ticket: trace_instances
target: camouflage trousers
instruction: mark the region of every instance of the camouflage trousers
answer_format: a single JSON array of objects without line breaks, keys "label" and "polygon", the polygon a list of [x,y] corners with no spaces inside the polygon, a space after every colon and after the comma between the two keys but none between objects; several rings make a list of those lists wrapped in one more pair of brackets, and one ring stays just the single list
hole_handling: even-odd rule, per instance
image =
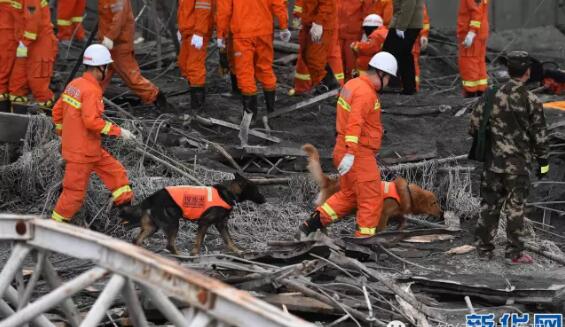
[{"label": "camouflage trousers", "polygon": [[503,211],[507,219],[506,230],[507,236],[506,257],[514,257],[520,255],[524,248],[524,211],[525,203],[529,193],[529,185],[530,181],[528,175],[499,174],[485,169],[482,174],[481,183],[481,209],[480,216],[475,233],[476,238],[479,241],[478,250],[484,253],[488,253],[494,250],[494,246],[493,241],[497,233],[500,215]]}]

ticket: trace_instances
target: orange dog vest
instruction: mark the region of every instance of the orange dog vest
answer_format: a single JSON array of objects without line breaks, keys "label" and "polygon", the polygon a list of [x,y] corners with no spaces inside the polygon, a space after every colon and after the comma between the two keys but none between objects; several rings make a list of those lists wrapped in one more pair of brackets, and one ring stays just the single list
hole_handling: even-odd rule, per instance
[{"label": "orange dog vest", "polygon": [[400,203],[400,197],[395,183],[393,182],[382,181],[381,184],[381,190],[383,194],[383,200],[389,198],[391,198],[395,200],[399,203]]},{"label": "orange dog vest", "polygon": [[212,207],[221,207],[227,209],[232,209],[232,206],[223,200],[216,188],[212,187],[186,186],[173,186],[169,187],[165,187],[177,205],[181,208],[184,218],[190,220],[198,220],[206,210]]}]

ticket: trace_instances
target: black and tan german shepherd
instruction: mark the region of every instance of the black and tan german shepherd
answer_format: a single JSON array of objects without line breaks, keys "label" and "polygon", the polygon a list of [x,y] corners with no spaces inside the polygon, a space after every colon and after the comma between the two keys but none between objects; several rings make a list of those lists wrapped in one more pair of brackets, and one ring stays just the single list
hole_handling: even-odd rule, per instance
[{"label": "black and tan german shepherd", "polygon": [[[132,243],[141,246],[145,239],[161,229],[165,232],[168,240],[167,250],[174,254],[178,254],[176,242],[179,226],[179,220],[183,218],[183,210],[164,187],[145,199],[140,204],[120,208],[119,216],[124,224],[131,228],[141,226],[141,231]],[[242,250],[237,247],[233,241],[228,230],[228,219],[232,210],[219,206],[211,206],[199,216],[193,219],[198,225],[198,229],[191,255],[199,255],[204,238],[208,229],[212,224],[216,227],[229,250],[241,255]],[[234,180],[230,180],[211,186],[217,190],[219,197],[232,207],[237,203],[249,200],[258,204],[262,204],[266,201],[264,197],[259,191],[257,185],[237,173]]]}]

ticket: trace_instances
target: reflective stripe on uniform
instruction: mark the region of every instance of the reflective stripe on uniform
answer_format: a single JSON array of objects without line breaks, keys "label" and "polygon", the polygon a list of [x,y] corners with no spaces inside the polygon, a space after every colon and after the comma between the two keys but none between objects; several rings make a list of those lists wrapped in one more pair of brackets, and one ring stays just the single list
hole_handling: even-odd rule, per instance
[{"label": "reflective stripe on uniform", "polygon": [[423,24],[423,30],[429,30],[430,28],[430,24],[429,23],[427,24]]},{"label": "reflective stripe on uniform", "polygon": [[18,10],[21,10],[23,7],[21,3],[17,1],[10,1],[12,7]]},{"label": "reflective stripe on uniform", "polygon": [[376,228],[362,227],[358,227],[358,232],[359,230],[360,234],[367,235],[375,235],[376,231]]},{"label": "reflective stripe on uniform", "polygon": [[481,27],[481,22],[479,21],[472,20],[469,25],[472,27],[479,28]]},{"label": "reflective stripe on uniform", "polygon": [[303,12],[303,8],[300,6],[295,5],[293,9],[293,12],[300,13],[302,13]]},{"label": "reflective stripe on uniform", "polygon": [[338,99],[337,103],[342,106],[343,109],[349,112],[350,110],[351,112],[351,107],[349,103],[347,103],[347,102],[344,98],[340,96]]},{"label": "reflective stripe on uniform", "polygon": [[20,96],[11,94],[10,93],[9,98],[12,103],[26,103],[28,102],[28,98],[24,96]]},{"label": "reflective stripe on uniform", "polygon": [[69,20],[59,19],[57,19],[57,25],[60,26],[69,26],[73,23]]},{"label": "reflective stripe on uniform", "polygon": [[76,16],[71,18],[71,22],[76,23],[82,23],[83,21],[83,16]]},{"label": "reflective stripe on uniform", "polygon": [[107,121],[106,120],[105,125],[102,129],[100,133],[106,135],[110,132],[112,125],[112,123]]},{"label": "reflective stripe on uniform", "polygon": [[63,98],[62,96],[63,101],[76,109],[80,109],[81,107],[81,102],[74,98],[66,94],[63,94]]},{"label": "reflective stripe on uniform", "polygon": [[378,99],[375,103],[374,108],[375,111],[377,111],[381,109],[381,105]]},{"label": "reflective stripe on uniform", "polygon": [[27,47],[18,47],[17,50],[17,56],[20,57],[27,57],[28,53],[28,51]]},{"label": "reflective stripe on uniform", "polygon": [[344,77],[344,73],[336,73],[338,74],[334,74],[335,78],[339,81],[339,80],[343,80],[345,76]]},{"label": "reflective stripe on uniform", "polygon": [[112,192],[112,197],[114,201],[115,201],[124,194],[132,191],[131,187],[128,185],[126,185],[119,188]]},{"label": "reflective stripe on uniform", "polygon": [[43,8],[49,5],[49,1],[47,0],[42,0],[40,4],[41,7]]},{"label": "reflective stripe on uniform", "polygon": [[62,130],[63,128],[63,124],[61,123],[59,123],[55,125],[57,131],[58,130]]},{"label": "reflective stripe on uniform", "polygon": [[388,194],[389,192],[390,186],[390,182],[384,182],[384,192],[382,193]]},{"label": "reflective stripe on uniform", "polygon": [[345,138],[345,142],[358,143],[359,139],[359,137],[357,136],[350,135],[346,135]]},{"label": "reflective stripe on uniform", "polygon": [[420,81],[420,78],[417,74],[415,77],[416,84],[417,83],[421,82]]},{"label": "reflective stripe on uniform", "polygon": [[296,79],[308,81],[311,80],[311,75],[309,74],[301,74],[297,72],[296,71],[295,76]]},{"label": "reflective stripe on uniform", "polygon": [[67,218],[59,214],[55,211],[53,211],[52,214],[51,218],[56,221],[59,222],[64,222],[68,220]]},{"label": "reflective stripe on uniform", "polygon": [[488,79],[481,79],[483,80],[473,81],[467,81],[463,80],[462,82],[463,86],[470,87],[474,87],[484,85],[488,85]]},{"label": "reflective stripe on uniform", "polygon": [[210,3],[206,2],[198,1],[195,4],[195,9],[211,9],[211,7]]},{"label": "reflective stripe on uniform", "polygon": [[32,32],[26,31],[24,31],[24,37],[29,39],[32,40],[36,40],[37,38],[37,34]]},{"label": "reflective stripe on uniform", "polygon": [[543,174],[547,174],[549,171],[549,165],[544,166],[540,167],[540,172]]},{"label": "reflective stripe on uniform", "polygon": [[321,207],[322,210],[328,215],[329,215],[332,220],[336,220],[339,218],[335,211],[328,205],[330,204],[324,203]]}]

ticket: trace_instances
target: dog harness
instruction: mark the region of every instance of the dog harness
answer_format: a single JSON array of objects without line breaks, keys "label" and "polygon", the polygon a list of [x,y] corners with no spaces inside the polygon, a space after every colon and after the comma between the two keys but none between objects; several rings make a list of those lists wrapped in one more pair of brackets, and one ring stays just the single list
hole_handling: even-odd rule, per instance
[{"label": "dog harness", "polygon": [[227,209],[232,209],[232,206],[222,199],[217,189],[213,187],[187,186],[172,186],[165,188],[171,196],[176,204],[181,208],[184,218],[190,220],[198,220],[206,210],[212,207],[221,207]]},{"label": "dog harness", "polygon": [[381,188],[383,195],[383,200],[389,198],[393,199],[399,203],[400,203],[400,197],[395,183],[393,182],[382,181],[381,184]]}]

